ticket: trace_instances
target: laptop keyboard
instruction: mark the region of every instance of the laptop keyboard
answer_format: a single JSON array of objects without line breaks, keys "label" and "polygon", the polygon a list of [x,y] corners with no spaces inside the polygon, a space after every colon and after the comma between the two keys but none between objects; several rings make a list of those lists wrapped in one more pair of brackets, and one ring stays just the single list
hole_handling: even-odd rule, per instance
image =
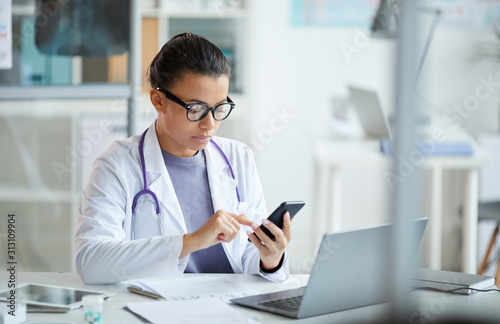
[{"label": "laptop keyboard", "polygon": [[288,311],[298,311],[300,304],[302,300],[302,295],[298,296],[289,297],[271,300],[258,303],[258,305],[285,310]]}]

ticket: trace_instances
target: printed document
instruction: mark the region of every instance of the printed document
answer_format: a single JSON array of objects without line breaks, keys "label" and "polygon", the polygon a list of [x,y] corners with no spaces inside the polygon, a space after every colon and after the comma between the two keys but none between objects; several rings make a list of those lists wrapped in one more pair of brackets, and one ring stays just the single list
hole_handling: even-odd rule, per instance
[{"label": "printed document", "polygon": [[189,324],[224,323],[261,323],[238,311],[217,298],[204,298],[202,299],[183,300],[157,301],[132,303],[128,303],[127,306],[130,311],[142,317],[152,323],[165,323],[167,318],[170,323]]}]

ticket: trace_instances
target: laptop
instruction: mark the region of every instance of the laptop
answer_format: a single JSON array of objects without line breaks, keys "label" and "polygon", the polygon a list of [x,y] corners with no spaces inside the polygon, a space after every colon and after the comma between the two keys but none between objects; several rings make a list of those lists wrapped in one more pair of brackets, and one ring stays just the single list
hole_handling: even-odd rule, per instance
[{"label": "laptop", "polygon": [[[298,319],[360,307],[389,301],[389,294],[388,283],[390,279],[390,274],[387,263],[390,258],[393,225],[391,224],[338,233],[324,234],[307,287],[232,299],[231,302],[244,306],[258,309]],[[415,251],[412,251],[415,256],[427,223],[427,218],[413,220],[410,227],[413,234]]]},{"label": "laptop", "polygon": [[351,85],[348,87],[352,101],[356,109],[360,123],[367,136],[378,139],[383,138],[392,138],[391,130],[386,115],[383,110],[376,92]]}]

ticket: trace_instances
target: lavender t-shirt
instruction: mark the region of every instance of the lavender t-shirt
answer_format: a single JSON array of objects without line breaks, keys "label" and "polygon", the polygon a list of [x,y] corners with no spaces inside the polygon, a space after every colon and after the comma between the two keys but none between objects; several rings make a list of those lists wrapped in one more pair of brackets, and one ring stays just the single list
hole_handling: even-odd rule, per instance
[{"label": "lavender t-shirt", "polygon": [[[188,233],[194,232],[212,216],[214,212],[208,180],[205,155],[203,150],[199,151],[194,157],[179,157],[172,155],[167,152],[162,150],[164,160],[183,213]],[[185,272],[186,273],[234,273],[221,244],[217,244],[211,247],[191,253]]]}]

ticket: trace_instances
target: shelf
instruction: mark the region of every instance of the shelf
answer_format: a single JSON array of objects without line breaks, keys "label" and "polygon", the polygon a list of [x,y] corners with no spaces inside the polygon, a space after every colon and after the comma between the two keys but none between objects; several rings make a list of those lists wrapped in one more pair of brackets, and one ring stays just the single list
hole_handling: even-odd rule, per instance
[{"label": "shelf", "polygon": [[189,19],[240,19],[245,17],[245,11],[242,9],[237,9],[221,10],[220,12],[214,11],[170,11],[163,9],[146,9],[142,11],[142,16],[146,18],[166,18]]},{"label": "shelf", "polygon": [[34,16],[35,14],[35,5],[17,5],[13,4],[12,9],[12,15],[15,16]]},{"label": "shelf", "polygon": [[127,112],[127,99],[119,99],[73,100],[58,100],[16,100],[2,101],[0,112],[0,118],[26,117],[33,118],[45,118],[64,117],[73,118],[82,113],[97,113],[120,116],[126,116]]},{"label": "shelf", "polygon": [[8,188],[0,188],[0,201],[3,202],[19,203],[20,202],[34,203],[47,202],[56,202],[71,203],[74,198],[77,198],[69,191],[57,191],[45,190],[23,189],[16,188],[12,189]]},{"label": "shelf", "polygon": [[51,85],[45,86],[4,86],[0,87],[0,99],[5,100],[26,100],[30,99],[35,100],[74,99],[104,99],[129,98],[131,94],[130,91],[130,85],[126,84],[92,83],[87,84],[58,86]]}]

